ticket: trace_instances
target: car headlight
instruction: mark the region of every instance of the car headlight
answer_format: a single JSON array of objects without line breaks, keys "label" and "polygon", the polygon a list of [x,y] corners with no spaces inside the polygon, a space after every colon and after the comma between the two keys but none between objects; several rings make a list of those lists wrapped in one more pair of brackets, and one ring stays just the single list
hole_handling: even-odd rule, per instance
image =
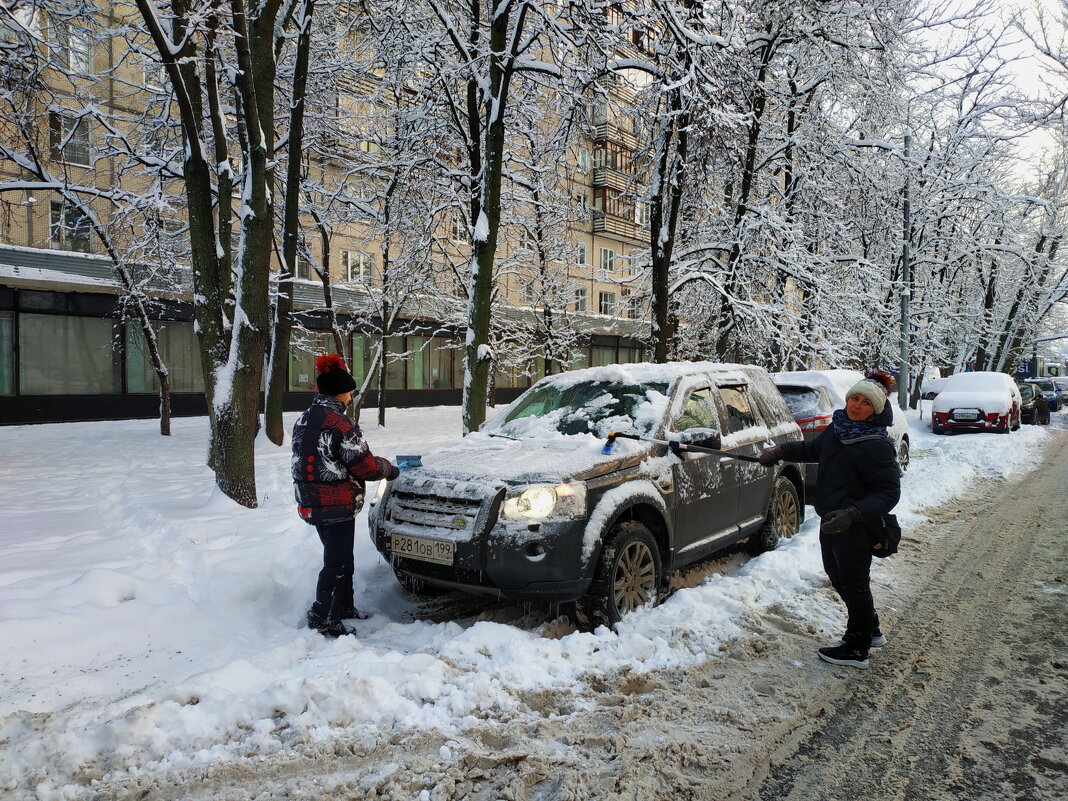
[{"label": "car headlight", "polygon": [[586,514],[586,485],[580,481],[575,483],[554,485],[533,485],[525,488],[520,493],[505,500],[501,513],[505,519],[520,520],[543,519],[549,517],[579,517]]}]

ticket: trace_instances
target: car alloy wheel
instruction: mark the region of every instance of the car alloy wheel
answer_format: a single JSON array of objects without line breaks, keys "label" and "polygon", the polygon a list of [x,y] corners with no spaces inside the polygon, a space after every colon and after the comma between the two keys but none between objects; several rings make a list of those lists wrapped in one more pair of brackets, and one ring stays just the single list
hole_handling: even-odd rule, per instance
[{"label": "car alloy wheel", "polygon": [[646,603],[655,598],[656,584],[656,567],[652,552],[647,544],[639,539],[627,544],[617,558],[613,583],[614,604],[621,616]]},{"label": "car alloy wheel", "polygon": [[592,582],[586,594],[575,602],[574,614],[577,625],[584,631],[593,631],[599,626],[613,627],[625,615],[646,604],[654,603],[658,600],[663,581],[660,553],[657,542],[648,528],[639,521],[627,520],[616,524],[605,537]]},{"label": "car alloy wheel", "polygon": [[781,539],[791,537],[800,527],[800,505],[797,491],[792,482],[784,476],[779,476],[776,480],[764,523],[758,531],[749,537],[748,549],[751,554],[755,555],[775,549]]},{"label": "car alloy wheel", "polygon": [[898,449],[898,463],[900,472],[903,473],[907,470],[910,460],[910,447],[908,441],[904,439],[902,439]]}]

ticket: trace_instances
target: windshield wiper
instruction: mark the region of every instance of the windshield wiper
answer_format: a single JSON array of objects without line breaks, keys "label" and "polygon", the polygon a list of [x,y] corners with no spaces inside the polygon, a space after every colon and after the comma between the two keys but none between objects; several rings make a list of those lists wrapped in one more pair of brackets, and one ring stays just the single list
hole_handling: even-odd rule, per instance
[{"label": "windshield wiper", "polygon": [[488,436],[494,437],[498,437],[508,439],[514,441],[518,441],[519,439],[518,437],[497,433],[490,432],[486,432]]}]

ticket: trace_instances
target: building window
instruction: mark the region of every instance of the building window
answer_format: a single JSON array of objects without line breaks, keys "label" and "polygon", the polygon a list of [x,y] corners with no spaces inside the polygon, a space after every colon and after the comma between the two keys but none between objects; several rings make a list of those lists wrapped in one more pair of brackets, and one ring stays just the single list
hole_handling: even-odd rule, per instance
[{"label": "building window", "polygon": [[314,271],[310,259],[303,255],[298,255],[296,258],[295,279],[300,280],[313,280]]},{"label": "building window", "polygon": [[326,332],[302,330],[294,327],[291,334],[290,345],[288,387],[289,391],[316,391],[315,381],[316,377],[315,360],[322,354],[336,351],[336,345],[332,333]]},{"label": "building window", "polygon": [[625,287],[621,288],[620,299],[620,318],[628,318],[634,316],[631,314],[632,304],[632,293],[631,289]]},{"label": "building window", "polygon": [[583,312],[587,311],[588,303],[588,294],[586,288],[576,288],[575,293],[574,308],[576,312]]},{"label": "building window", "polygon": [[469,238],[468,235],[468,229],[460,214],[455,214],[450,218],[449,233],[449,237],[453,242],[460,243],[467,243]]},{"label": "building window", "polygon": [[[156,336],[161,358],[169,370],[171,391],[177,393],[204,392],[204,385],[199,348],[192,322],[169,321],[155,323]],[[153,367],[144,336],[139,325],[127,324],[126,333],[127,390],[131,393],[158,393],[160,389],[158,378]]]},{"label": "building window", "polygon": [[600,292],[598,308],[600,314],[610,316],[615,314],[616,297],[614,292]]},{"label": "building window", "polygon": [[532,307],[536,306],[538,302],[538,290],[537,281],[533,278],[523,283],[523,298],[526,305]]},{"label": "building window", "polygon": [[454,350],[451,340],[437,337],[423,337],[411,336],[406,339],[410,353],[406,361],[407,383],[408,389],[452,388],[454,384],[453,377],[453,362]]},{"label": "building window", "polygon": [[576,266],[586,266],[588,263],[588,256],[589,246],[583,242],[576,243]]},{"label": "building window", "polygon": [[650,223],[650,204],[646,202],[638,202],[636,205],[636,223],[641,227],[648,227]]},{"label": "building window", "polygon": [[516,244],[517,251],[524,251],[530,253],[536,252],[536,242],[535,237],[531,231],[524,226],[521,226],[518,233]]},{"label": "building window", "polygon": [[591,366],[596,367],[603,366],[616,363],[616,351],[615,347],[603,346],[594,346],[592,349],[592,361]]},{"label": "building window", "polygon": [[121,368],[114,345],[113,321],[105,318],[23,313],[19,315],[19,379],[21,395],[85,395],[118,394],[121,390]]},{"label": "building window", "polygon": [[89,73],[92,68],[92,41],[90,33],[86,28],[78,25],[62,25],[57,28],[57,54],[60,64],[71,72],[80,73]]},{"label": "building window", "polygon": [[611,249],[601,247],[600,251],[599,268],[606,273],[614,273],[616,268],[616,252]]},{"label": "building window", "polygon": [[89,220],[78,207],[58,202],[51,202],[51,247],[55,249],[87,253],[91,252],[91,228]]},{"label": "building window", "polygon": [[643,352],[641,348],[635,348],[622,346],[618,348],[618,360],[620,364],[629,363],[640,363],[643,359]]},{"label": "building window", "polygon": [[341,281],[349,283],[366,283],[372,279],[375,271],[375,260],[372,254],[362,251],[341,250]]},{"label": "building window", "polygon": [[14,385],[14,313],[9,311],[0,311],[0,395],[13,395],[15,390]]},{"label": "building window", "polygon": [[574,196],[574,200],[577,210],[578,215],[582,217],[588,216],[590,212],[589,201],[588,195],[584,193],[576,193]]},{"label": "building window", "polygon": [[49,112],[50,142],[51,155],[53,160],[77,166],[91,167],[91,145],[88,121],[55,112]]},{"label": "building window", "polygon": [[407,357],[405,340],[405,336],[392,336],[387,338],[386,348],[383,356],[385,367],[385,384],[387,390],[405,390],[405,369]]},{"label": "building window", "polygon": [[587,173],[590,171],[591,155],[589,148],[583,147],[578,148],[577,161],[578,170],[582,173]]}]

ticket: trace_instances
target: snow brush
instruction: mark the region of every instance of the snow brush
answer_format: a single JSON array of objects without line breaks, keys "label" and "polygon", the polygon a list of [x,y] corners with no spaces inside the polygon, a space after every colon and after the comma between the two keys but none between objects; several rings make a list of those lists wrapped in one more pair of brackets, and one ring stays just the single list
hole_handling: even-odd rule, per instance
[{"label": "snow brush", "polygon": [[671,441],[645,437],[639,435],[619,432],[610,432],[606,442],[602,449],[603,454],[610,454],[616,438],[622,438],[667,445],[675,452],[694,452],[718,455],[738,460],[759,463],[759,458],[732,453],[717,449],[675,441]]}]

